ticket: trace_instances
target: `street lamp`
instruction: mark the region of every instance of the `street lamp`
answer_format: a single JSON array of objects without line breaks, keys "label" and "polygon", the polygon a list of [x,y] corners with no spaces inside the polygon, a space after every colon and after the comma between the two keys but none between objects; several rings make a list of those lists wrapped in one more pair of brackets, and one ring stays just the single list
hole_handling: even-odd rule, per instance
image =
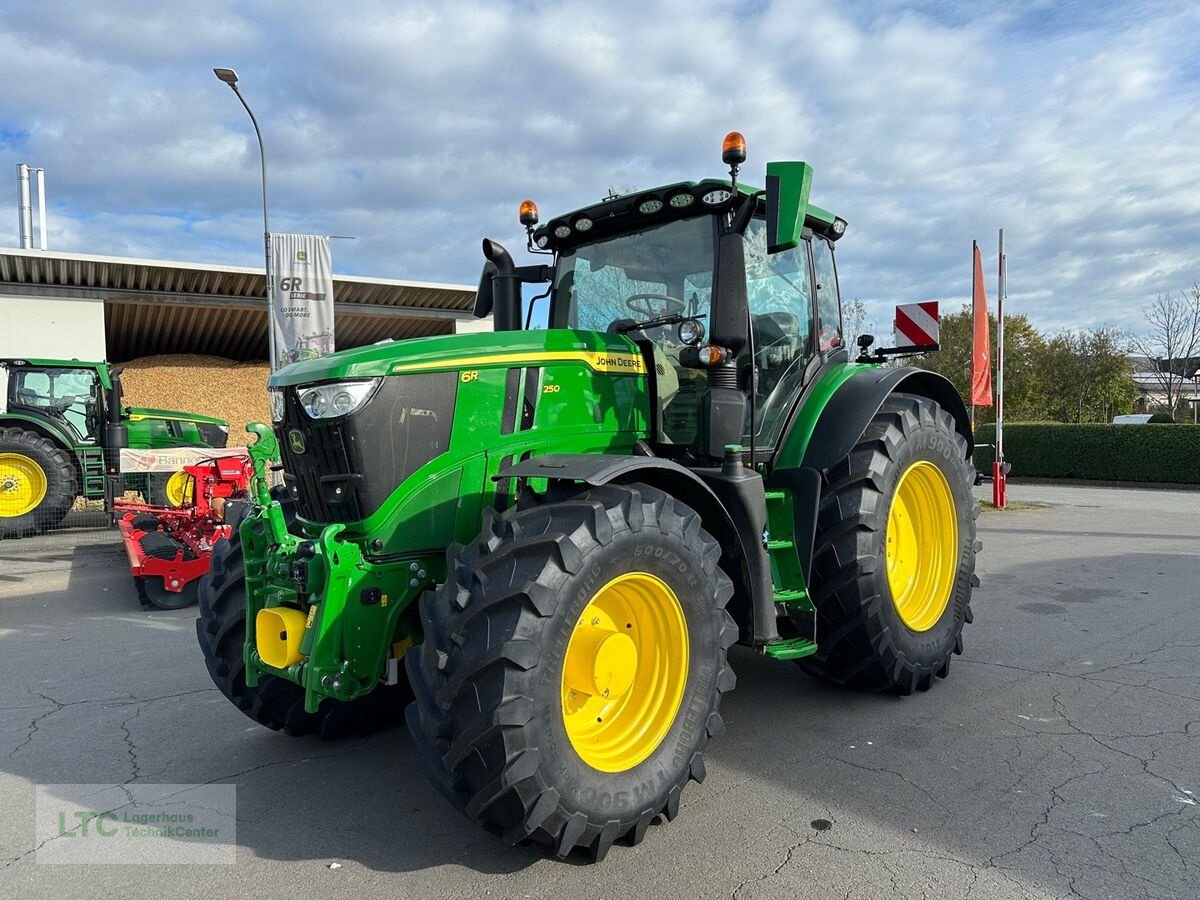
[{"label": "street lamp", "polygon": [[270,370],[274,371],[277,366],[272,293],[271,288],[271,246],[268,216],[267,176],[264,144],[260,128],[252,110],[237,87],[238,77],[235,71],[229,68],[214,68],[213,72],[220,81],[228,85],[235,94],[250,117],[258,142],[260,153],[264,238],[265,275],[268,318],[268,330],[270,365]]}]

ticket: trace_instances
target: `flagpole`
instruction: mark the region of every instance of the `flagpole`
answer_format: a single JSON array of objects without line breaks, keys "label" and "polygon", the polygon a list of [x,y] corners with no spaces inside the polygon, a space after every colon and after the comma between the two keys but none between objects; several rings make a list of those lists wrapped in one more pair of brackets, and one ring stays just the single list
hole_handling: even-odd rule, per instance
[{"label": "flagpole", "polygon": [[[972,348],[974,348],[974,336],[977,331],[977,312],[974,300],[977,290],[975,261],[977,250],[977,242],[973,240],[972,247],[971,267],[972,275],[972,289],[971,293],[972,301]],[[969,370],[969,397],[971,401],[969,408],[969,417],[972,434],[974,434],[976,416],[974,398],[974,355]]]},{"label": "flagpole", "polygon": [[1004,228],[999,228],[999,235],[997,302],[998,317],[996,362],[997,366],[997,379],[995,405],[996,417],[995,440],[995,469],[993,475],[993,504],[995,508],[1004,508],[1006,504],[1006,477],[1004,473],[1003,432],[1004,351],[1004,303],[1006,291],[1006,259],[1004,247]]}]

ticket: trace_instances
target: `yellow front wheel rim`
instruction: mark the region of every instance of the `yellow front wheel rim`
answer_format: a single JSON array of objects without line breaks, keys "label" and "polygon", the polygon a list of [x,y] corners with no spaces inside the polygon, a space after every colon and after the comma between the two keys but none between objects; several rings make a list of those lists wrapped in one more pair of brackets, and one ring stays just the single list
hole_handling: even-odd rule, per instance
[{"label": "yellow front wheel rim", "polygon": [[187,501],[191,499],[192,488],[194,483],[193,477],[185,471],[179,471],[172,474],[167,483],[165,489],[166,498],[171,506],[180,507]]},{"label": "yellow front wheel rim", "polygon": [[0,453],[0,517],[8,518],[25,515],[36,509],[45,497],[48,485],[46,474],[39,464],[29,457],[16,453]]},{"label": "yellow front wheel rim", "polygon": [[928,461],[917,461],[907,468],[898,481],[888,516],[886,539],[886,572],[893,603],[904,625],[916,632],[927,631],[939,621],[950,600],[958,568],[958,525],[954,498],[947,479],[938,466]]},{"label": "yellow front wheel rim", "polygon": [[627,771],[642,762],[659,747],[677,717],[687,682],[689,646],[686,618],[676,594],[664,581],[648,573],[634,571],[611,580],[598,591],[578,618],[565,652],[561,685],[563,720],[571,745],[586,764],[597,770],[611,773]]}]

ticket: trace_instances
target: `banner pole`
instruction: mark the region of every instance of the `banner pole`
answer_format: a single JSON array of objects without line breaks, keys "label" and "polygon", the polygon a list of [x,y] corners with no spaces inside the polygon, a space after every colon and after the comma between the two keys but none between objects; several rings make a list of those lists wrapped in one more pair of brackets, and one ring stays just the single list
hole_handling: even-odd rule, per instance
[{"label": "banner pole", "polygon": [[972,301],[971,305],[972,311],[971,333],[972,337],[972,354],[968,380],[970,405],[969,410],[969,417],[972,435],[974,435],[976,423],[976,409],[974,401],[974,371],[975,367],[974,350],[974,336],[977,331],[977,313],[974,299],[977,291],[975,258],[977,250],[977,241],[973,240],[972,245],[971,270],[972,274],[972,288],[971,293]]},{"label": "banner pole", "polygon": [[997,379],[995,405],[996,415],[995,442],[995,460],[993,476],[993,505],[1000,510],[1006,506],[1006,482],[1003,447],[1003,402],[1004,380],[1004,303],[1006,288],[1006,259],[1004,247],[1004,228],[999,228],[997,299],[998,322],[997,329]]}]

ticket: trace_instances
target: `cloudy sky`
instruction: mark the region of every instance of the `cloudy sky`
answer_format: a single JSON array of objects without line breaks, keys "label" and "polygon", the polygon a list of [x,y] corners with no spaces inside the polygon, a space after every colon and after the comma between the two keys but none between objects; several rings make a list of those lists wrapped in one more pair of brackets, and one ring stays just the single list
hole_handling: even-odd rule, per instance
[{"label": "cloudy sky", "polygon": [[[843,296],[863,298],[876,321],[887,322],[892,303],[937,298],[955,307],[970,294],[970,241],[979,239],[993,273],[997,227],[1007,228],[1010,305],[1047,329],[1136,322],[1139,308],[1157,292],[1183,289],[1200,277],[1200,6],[1193,2],[1011,0],[1003,5],[929,0],[860,3],[676,0],[430,2],[275,0],[228,3],[47,0],[2,6],[0,22],[0,173],[23,161],[47,169],[51,249],[252,265],[262,258],[257,147],[237,99],[210,72],[214,64],[235,67],[268,140],[273,230],[356,235],[335,245],[335,269],[349,273],[471,283],[477,276],[483,234],[522,247],[515,207],[528,195],[548,214],[596,201],[609,189],[720,175],[720,140],[733,127],[747,135],[751,154],[742,176],[751,183],[769,159],[805,159],[815,166],[814,199],[851,222],[838,250]],[[0,220],[0,245],[17,244],[15,202]]]}]

